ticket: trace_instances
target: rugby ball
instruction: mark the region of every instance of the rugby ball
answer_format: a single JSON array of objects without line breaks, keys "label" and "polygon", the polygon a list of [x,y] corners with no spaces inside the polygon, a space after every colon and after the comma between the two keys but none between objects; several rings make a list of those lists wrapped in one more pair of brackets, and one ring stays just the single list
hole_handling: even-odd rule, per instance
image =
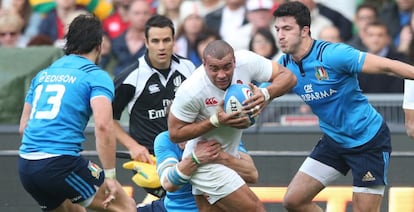
[{"label": "rugby ball", "polygon": [[[224,111],[227,113],[237,112],[242,110],[243,105],[242,103],[247,99],[254,95],[253,94],[253,93],[248,85],[240,84],[231,84],[227,89],[224,96]],[[253,114],[247,114],[249,117],[252,126],[255,123],[257,117],[253,117],[251,115]]]}]

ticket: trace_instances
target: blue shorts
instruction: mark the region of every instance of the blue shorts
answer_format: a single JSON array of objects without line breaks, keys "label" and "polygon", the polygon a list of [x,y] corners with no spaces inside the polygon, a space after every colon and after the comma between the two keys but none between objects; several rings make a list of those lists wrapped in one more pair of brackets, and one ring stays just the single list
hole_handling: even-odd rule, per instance
[{"label": "blue shorts", "polygon": [[61,203],[67,199],[69,199],[74,203],[82,202],[95,194],[98,188],[104,182],[104,173],[100,167],[88,160],[82,157],[70,156],[59,156],[50,158],[38,160],[27,160],[20,157],[18,165],[20,178],[22,184],[25,189],[38,203],[43,211],[49,211],[58,207]]},{"label": "blue shorts", "polygon": [[375,136],[368,142],[360,146],[352,148],[344,148],[327,135],[324,135],[315,147],[310,155],[310,157],[335,169],[345,175],[347,174],[350,169],[352,170],[353,180],[353,185],[360,187],[368,187],[382,185],[387,185],[387,175],[390,156],[392,149],[391,145],[390,132],[385,122],[384,122]]}]

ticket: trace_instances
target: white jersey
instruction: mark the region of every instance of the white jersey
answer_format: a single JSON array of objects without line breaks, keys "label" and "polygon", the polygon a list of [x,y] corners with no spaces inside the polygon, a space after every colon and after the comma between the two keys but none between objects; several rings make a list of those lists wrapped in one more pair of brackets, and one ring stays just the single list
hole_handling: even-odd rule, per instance
[{"label": "white jersey", "polygon": [[404,92],[403,109],[413,109],[414,111],[414,80],[408,80],[406,79],[405,81]]},{"label": "white jersey", "polygon": [[[200,66],[177,90],[175,99],[172,104],[171,111],[175,117],[185,122],[191,123],[207,119],[212,115],[216,113],[219,102],[223,100],[225,91],[218,88],[210,81],[205,71],[204,66]],[[232,81],[232,84],[248,84],[254,80],[259,82],[268,81],[272,74],[272,65],[271,61],[250,51],[241,50],[235,52],[235,59],[236,63]],[[184,157],[191,153],[196,143],[202,139],[215,139],[220,142],[224,151],[236,156],[237,155],[239,142],[241,140],[242,130],[224,126],[216,128],[205,134],[193,140],[188,142],[184,152]]]}]

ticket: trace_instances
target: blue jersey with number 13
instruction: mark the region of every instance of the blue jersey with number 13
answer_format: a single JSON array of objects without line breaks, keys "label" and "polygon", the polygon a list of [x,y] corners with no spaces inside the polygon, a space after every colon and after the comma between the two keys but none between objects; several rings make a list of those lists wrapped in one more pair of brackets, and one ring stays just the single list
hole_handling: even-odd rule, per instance
[{"label": "blue jersey with number 13", "polygon": [[30,117],[23,135],[22,144],[20,148],[20,154],[24,154],[37,152],[53,154],[69,155],[78,156],[82,148],[81,143],[85,141],[84,132],[92,112],[90,104],[91,99],[98,96],[104,96],[112,101],[114,90],[113,82],[107,73],[94,64],[89,60],[83,57],[75,55],[67,55],[54,62],[50,67],[38,73],[32,81],[27,95],[25,101],[32,106]]}]

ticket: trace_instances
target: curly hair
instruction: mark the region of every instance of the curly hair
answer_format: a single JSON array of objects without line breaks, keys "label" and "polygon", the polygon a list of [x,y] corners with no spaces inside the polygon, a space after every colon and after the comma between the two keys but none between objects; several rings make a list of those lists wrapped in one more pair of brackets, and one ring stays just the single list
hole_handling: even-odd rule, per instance
[{"label": "curly hair", "polygon": [[81,14],[74,19],[69,26],[69,29],[65,37],[66,39],[66,43],[64,48],[64,52],[66,55],[73,54],[83,54],[91,52],[96,47],[101,45],[103,38],[103,31],[102,27],[101,22],[96,16],[89,14]]}]

